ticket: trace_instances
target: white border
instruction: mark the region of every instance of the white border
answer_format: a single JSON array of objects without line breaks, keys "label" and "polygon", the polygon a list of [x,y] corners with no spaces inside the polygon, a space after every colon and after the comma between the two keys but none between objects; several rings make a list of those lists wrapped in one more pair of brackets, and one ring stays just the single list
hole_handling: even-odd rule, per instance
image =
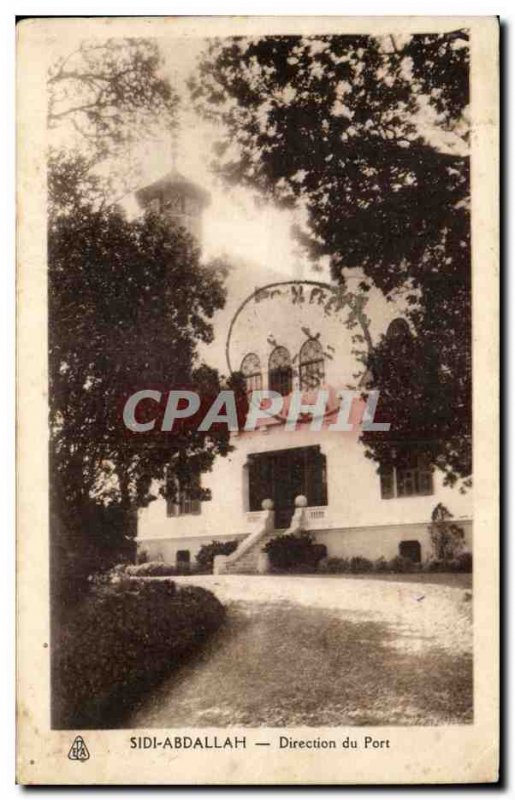
[{"label": "white border", "polygon": [[[14,239],[13,226],[14,204],[14,46],[13,15],[23,13],[52,15],[167,14],[312,14],[314,4],[300,0],[294,3],[277,0],[263,0],[256,2],[178,2],[155,0],[146,3],[124,2],[97,2],[81,3],[60,1],[46,3],[7,3],[3,5],[0,18],[0,51],[2,83],[7,92],[3,97],[4,112],[0,135],[4,150],[3,167],[1,221],[3,227],[4,261],[0,273],[2,334],[0,338],[3,369],[9,380],[3,382],[2,405],[2,418],[7,428],[2,437],[2,486],[5,490],[2,517],[4,531],[3,566],[0,588],[4,621],[2,628],[4,648],[0,685],[3,712],[0,745],[2,787],[7,797],[20,789],[13,786],[14,765],[13,744],[13,701],[14,691],[12,661],[13,627],[14,613],[6,614],[7,609],[13,607],[13,544],[14,502],[13,458],[14,442],[13,428],[14,318],[13,288],[14,278]],[[487,2],[433,2],[415,6],[418,14],[487,15],[498,14],[509,23],[513,17],[512,5],[505,2],[492,3]],[[390,5],[362,0],[358,7],[361,14],[389,14],[408,15],[414,11],[413,2],[396,2]],[[335,15],[355,10],[342,2],[319,0],[316,5],[317,13]],[[515,282],[504,287],[510,291],[506,309],[515,309]],[[508,58],[506,82],[514,86],[512,59]],[[512,476],[506,493],[515,496],[515,480]],[[514,450],[514,434],[510,438],[510,455]],[[439,790],[440,795],[450,795],[452,790]],[[509,187],[513,188],[513,174],[510,170]],[[513,342],[513,325],[510,324],[510,342]],[[506,220],[506,230],[510,229],[512,220]],[[508,127],[511,113],[507,112],[506,123]],[[513,574],[513,546],[510,565]],[[175,794],[188,794],[175,789]],[[125,792],[121,789],[113,794]],[[511,381],[508,390],[513,388]]]}]

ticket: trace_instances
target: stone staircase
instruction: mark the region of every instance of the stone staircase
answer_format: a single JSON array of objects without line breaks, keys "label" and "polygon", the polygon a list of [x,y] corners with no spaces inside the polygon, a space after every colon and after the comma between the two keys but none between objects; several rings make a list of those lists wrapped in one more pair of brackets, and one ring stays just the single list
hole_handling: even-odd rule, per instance
[{"label": "stone staircase", "polygon": [[227,556],[221,555],[215,556],[213,568],[214,574],[262,574],[268,572],[269,568],[267,556],[263,552],[264,547],[272,538],[285,533],[296,535],[305,528],[305,509],[307,505],[306,497],[299,495],[295,500],[295,509],[288,529],[275,529],[274,522],[273,502],[269,499],[264,500],[262,504],[262,511],[257,513],[253,529],[246,538],[242,541],[234,552]]},{"label": "stone staircase", "polygon": [[220,555],[214,557],[213,574],[229,574],[266,572],[266,556],[262,555],[262,550],[268,540],[277,534],[274,525],[273,501],[264,499],[261,512],[253,513],[254,523],[249,535],[240,543],[235,551],[228,556]]},{"label": "stone staircase", "polygon": [[245,552],[236,560],[232,563],[226,563],[225,570],[225,574],[255,574],[259,573],[258,564],[259,557],[267,543],[273,538],[284,533],[286,529],[273,529],[268,531]]}]

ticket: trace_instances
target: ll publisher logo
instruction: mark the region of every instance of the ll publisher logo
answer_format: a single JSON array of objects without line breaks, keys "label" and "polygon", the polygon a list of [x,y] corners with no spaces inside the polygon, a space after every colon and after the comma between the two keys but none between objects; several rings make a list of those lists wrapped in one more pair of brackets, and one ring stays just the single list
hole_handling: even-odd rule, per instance
[{"label": "ll publisher logo", "polygon": [[83,738],[81,736],[77,736],[74,741],[72,745],[68,754],[68,758],[71,760],[80,761],[85,761],[89,759],[90,755]]}]

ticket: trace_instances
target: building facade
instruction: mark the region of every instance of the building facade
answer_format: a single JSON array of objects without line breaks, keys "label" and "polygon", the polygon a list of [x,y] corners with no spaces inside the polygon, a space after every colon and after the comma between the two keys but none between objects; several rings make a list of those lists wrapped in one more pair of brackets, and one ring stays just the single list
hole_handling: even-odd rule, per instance
[{"label": "building facade", "polygon": [[[403,318],[403,302],[390,303],[356,270],[350,271],[342,288],[328,285],[316,277],[281,276],[259,269],[259,287],[249,281],[249,270],[235,270],[229,275],[227,305],[215,321],[215,340],[210,352],[223,354],[226,372],[242,372],[248,392],[270,389],[285,398],[280,412],[260,419],[256,430],[231,433],[232,452],[226,457],[217,459],[211,472],[200,475],[202,487],[210,490],[211,500],[200,501],[180,492],[174,504],[160,498],[139,512],[137,546],[150,559],[176,564],[192,563],[201,546],[214,541],[238,541],[238,548],[229,559],[220,559],[216,569],[229,572],[267,570],[262,554],[265,542],[277,532],[307,530],[327,548],[328,556],[378,558],[402,555],[420,562],[432,556],[428,527],[434,507],[440,502],[447,507],[465,533],[465,548],[472,548],[472,495],[444,486],[441,473],[432,470],[415,448],[399,467],[382,468],[366,456],[358,424],[351,430],[335,430],[342,390],[359,389],[363,382],[365,350],[382,336],[410,330]],[[208,201],[207,194],[174,172],[137,194],[140,204],[169,212],[171,224],[181,224],[199,239],[202,210]],[[307,406],[314,403],[320,390],[326,393],[325,411],[319,425],[313,425],[313,417],[303,415],[296,426],[287,425],[288,410],[295,397]],[[355,401],[350,418],[359,423],[363,410],[363,402]]]}]

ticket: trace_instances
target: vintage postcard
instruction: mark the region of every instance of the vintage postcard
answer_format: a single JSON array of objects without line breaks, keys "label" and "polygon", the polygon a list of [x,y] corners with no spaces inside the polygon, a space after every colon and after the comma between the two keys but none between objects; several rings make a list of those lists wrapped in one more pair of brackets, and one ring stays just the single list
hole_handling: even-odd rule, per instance
[{"label": "vintage postcard", "polygon": [[498,488],[499,173],[498,20],[492,17],[335,17],[59,18],[26,19],[18,25],[18,546],[18,781],[23,784],[293,785],[495,783],[499,771]]}]

